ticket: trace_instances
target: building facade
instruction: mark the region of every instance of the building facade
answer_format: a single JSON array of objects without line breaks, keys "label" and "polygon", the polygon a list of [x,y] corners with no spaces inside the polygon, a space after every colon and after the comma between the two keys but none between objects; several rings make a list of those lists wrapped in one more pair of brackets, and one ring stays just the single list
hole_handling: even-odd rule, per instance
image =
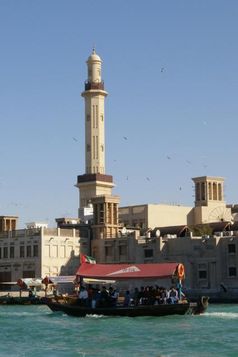
[{"label": "building facade", "polygon": [[12,282],[16,281],[20,278],[42,278],[46,276],[69,275],[75,274],[80,262],[80,251],[88,255],[90,240],[87,236],[81,237],[78,230],[71,228],[67,229],[55,228],[36,227],[32,226],[32,228],[11,230],[9,229],[0,231],[0,282]]}]

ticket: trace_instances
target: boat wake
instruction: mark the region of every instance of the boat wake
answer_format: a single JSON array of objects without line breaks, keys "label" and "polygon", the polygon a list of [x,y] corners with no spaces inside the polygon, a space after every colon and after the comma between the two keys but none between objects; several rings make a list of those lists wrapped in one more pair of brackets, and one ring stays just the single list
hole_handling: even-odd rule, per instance
[{"label": "boat wake", "polygon": [[229,319],[238,319],[238,313],[226,312],[207,312],[203,314],[205,315],[203,316],[216,317],[214,318]]},{"label": "boat wake", "polygon": [[91,314],[87,314],[86,317],[89,318],[97,319],[101,318],[105,318],[106,316],[105,315]]}]

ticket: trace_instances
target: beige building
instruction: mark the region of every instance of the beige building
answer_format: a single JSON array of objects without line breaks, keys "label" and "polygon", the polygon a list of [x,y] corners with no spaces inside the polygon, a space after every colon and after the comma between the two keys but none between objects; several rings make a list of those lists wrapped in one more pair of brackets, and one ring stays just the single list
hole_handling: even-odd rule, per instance
[{"label": "beige building", "polygon": [[104,239],[93,241],[92,253],[98,263],[153,263],[170,261],[182,262],[185,266],[186,278],[183,284],[185,289],[191,294],[208,294],[212,297],[223,298],[237,298],[238,290],[238,232],[234,231],[229,231],[219,232],[213,236],[195,237],[191,235],[180,237],[176,237],[172,235],[167,235],[163,237],[154,233],[149,236],[141,236],[139,230],[129,231],[124,231],[116,238]]},{"label": "beige building", "polygon": [[[8,226],[0,232],[0,282],[6,282],[16,281],[20,278],[42,278],[46,276],[69,275],[75,274],[80,262],[79,257],[80,251],[88,255],[90,240],[88,236],[81,237],[78,230],[72,228],[68,229],[54,228],[55,229],[47,228],[36,223],[35,225],[31,223],[31,228],[17,230],[13,230]],[[13,217],[2,216],[0,220],[0,224],[9,219],[13,220]]]},{"label": "beige building", "polygon": [[201,177],[193,178],[195,186],[195,207],[187,207],[179,205],[150,204],[121,207],[119,209],[119,220],[122,225],[130,227],[138,227],[147,229],[156,227],[179,226],[185,225],[188,226],[193,226],[218,222],[233,222],[235,218],[230,207],[228,207],[224,199],[224,179],[220,177],[213,177],[203,176]]},{"label": "beige building", "polygon": [[144,205],[139,205],[123,207],[119,207],[119,219],[120,223],[124,226],[141,228],[145,229],[158,227],[193,224],[193,216],[192,207],[189,207],[177,205],[155,204],[142,204]]}]

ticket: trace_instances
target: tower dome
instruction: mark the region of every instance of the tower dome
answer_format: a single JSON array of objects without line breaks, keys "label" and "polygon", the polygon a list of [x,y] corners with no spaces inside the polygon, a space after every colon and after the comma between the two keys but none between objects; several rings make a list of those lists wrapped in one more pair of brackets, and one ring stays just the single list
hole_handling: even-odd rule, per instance
[{"label": "tower dome", "polygon": [[87,63],[92,62],[102,62],[101,58],[96,54],[95,48],[94,47],[92,53],[88,58]]}]

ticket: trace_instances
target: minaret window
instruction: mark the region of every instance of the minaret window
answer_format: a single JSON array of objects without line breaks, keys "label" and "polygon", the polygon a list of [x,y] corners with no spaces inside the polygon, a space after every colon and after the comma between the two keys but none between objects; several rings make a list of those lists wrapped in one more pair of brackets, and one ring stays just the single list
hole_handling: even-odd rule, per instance
[{"label": "minaret window", "polygon": [[87,121],[90,121],[90,114],[87,114]]},{"label": "minaret window", "polygon": [[102,113],[101,115],[101,121],[105,120],[104,119],[104,117]]},{"label": "minaret window", "polygon": [[96,159],[98,159],[98,136],[96,136]]},{"label": "minaret window", "polygon": [[91,148],[91,147],[88,143],[87,145],[87,152],[90,152]]},{"label": "minaret window", "polygon": [[93,136],[93,159],[95,159],[95,136]]},{"label": "minaret window", "polygon": [[98,128],[98,105],[96,105],[96,128]]},{"label": "minaret window", "polygon": [[95,128],[95,119],[96,121],[95,114],[95,105],[93,105],[93,128]]}]

